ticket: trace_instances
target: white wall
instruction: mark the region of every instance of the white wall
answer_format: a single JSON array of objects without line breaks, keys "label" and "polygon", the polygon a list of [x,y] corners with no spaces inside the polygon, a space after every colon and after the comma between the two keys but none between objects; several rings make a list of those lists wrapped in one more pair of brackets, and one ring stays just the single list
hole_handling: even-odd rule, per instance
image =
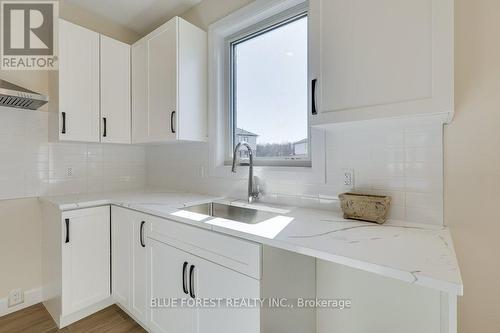
[{"label": "white wall", "polygon": [[500,234],[500,220],[497,208],[500,202],[500,40],[498,34],[500,30],[500,0],[455,0],[455,98],[456,112],[454,121],[445,128],[445,223],[450,226],[461,269],[465,292],[464,296],[459,298],[459,332],[499,333],[500,329],[500,285],[500,265],[499,261],[500,245],[498,238]]},{"label": "white wall", "polygon": [[[381,122],[377,121],[343,126],[328,131],[326,137],[326,184],[304,184],[300,178],[292,175],[289,180],[277,182],[270,179],[262,179],[265,192],[263,201],[282,204],[301,205],[325,209],[339,209],[337,194],[350,190],[343,185],[343,173],[345,168],[353,168],[355,175],[355,191],[391,195],[393,199],[391,214],[392,218],[424,223],[441,224],[443,219],[442,186],[442,126],[437,122],[423,123],[416,126],[414,122],[398,121]],[[246,198],[247,179],[222,178],[210,177],[208,167],[208,145],[204,143],[184,143],[175,145],[147,147],[147,184],[152,187],[164,187],[178,190],[200,192],[240,198]],[[237,171],[245,173],[247,169],[241,168]],[[255,173],[259,176],[259,167]]]}]

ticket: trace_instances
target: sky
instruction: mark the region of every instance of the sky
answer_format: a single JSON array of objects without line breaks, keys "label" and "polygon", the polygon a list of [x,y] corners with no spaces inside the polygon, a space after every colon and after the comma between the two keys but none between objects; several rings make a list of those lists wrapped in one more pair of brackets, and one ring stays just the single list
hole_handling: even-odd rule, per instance
[{"label": "sky", "polygon": [[236,102],[237,126],[259,135],[257,143],[272,143],[295,142],[307,137],[307,94],[308,90],[307,67],[307,18],[303,18],[244,42],[237,44],[235,48],[236,62]]}]

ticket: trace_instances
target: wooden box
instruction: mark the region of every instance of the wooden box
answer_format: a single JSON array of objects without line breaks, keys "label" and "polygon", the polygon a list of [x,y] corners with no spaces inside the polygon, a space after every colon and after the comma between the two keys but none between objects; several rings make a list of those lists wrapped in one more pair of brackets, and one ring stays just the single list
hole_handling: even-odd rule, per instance
[{"label": "wooden box", "polygon": [[346,219],[353,219],[374,222],[381,224],[387,221],[391,200],[391,196],[386,196],[370,195],[351,193],[344,193],[339,195],[342,210]]}]

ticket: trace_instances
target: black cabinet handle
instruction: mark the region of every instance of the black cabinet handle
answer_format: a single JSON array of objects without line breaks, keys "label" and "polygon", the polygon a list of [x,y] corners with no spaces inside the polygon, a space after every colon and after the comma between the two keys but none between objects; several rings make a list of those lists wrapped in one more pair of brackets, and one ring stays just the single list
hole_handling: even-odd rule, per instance
[{"label": "black cabinet handle", "polygon": [[313,79],[312,82],[311,96],[312,104],[312,110],[311,108],[312,115],[316,115],[317,114],[316,101],[316,89],[317,79]]},{"label": "black cabinet handle", "polygon": [[65,219],[66,229],[66,236],[65,243],[69,243],[70,240],[69,235],[69,225],[70,219],[68,218]]},{"label": "black cabinet handle", "polygon": [[182,278],[182,282],[183,292],[186,294],[188,294],[188,288],[186,284],[186,269],[188,265],[188,262],[184,262],[183,267]]},{"label": "black cabinet handle", "polygon": [[62,134],[66,134],[66,113],[64,112],[61,113],[62,117],[62,128],[61,132]]},{"label": "black cabinet handle", "polygon": [[194,282],[193,275],[195,267],[196,266],[192,265],[190,267],[189,277],[190,281],[190,290],[189,292],[190,296],[194,299],[196,297],[194,291]]},{"label": "black cabinet handle", "polygon": [[171,131],[172,133],[176,133],[175,131],[173,122],[174,116],[176,112],[177,111],[172,111],[171,114],[170,119]]},{"label": "black cabinet handle", "polygon": [[105,117],[103,117],[103,124],[104,128],[103,133],[103,137],[107,137],[107,118]]},{"label": "black cabinet handle", "polygon": [[145,247],[144,239],[143,228],[145,224],[145,221],[142,221],[140,227],[140,243],[142,247]]}]

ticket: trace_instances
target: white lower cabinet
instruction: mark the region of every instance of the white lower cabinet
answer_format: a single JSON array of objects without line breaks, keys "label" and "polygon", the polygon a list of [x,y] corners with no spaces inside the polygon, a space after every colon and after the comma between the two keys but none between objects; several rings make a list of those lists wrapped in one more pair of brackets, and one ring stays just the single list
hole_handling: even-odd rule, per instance
[{"label": "white lower cabinet", "polygon": [[[152,304],[157,301],[158,307],[151,306],[149,318],[150,327],[154,332],[169,333],[183,332],[188,333],[199,332],[198,321],[198,310],[194,308],[184,308],[180,306],[183,302],[189,300],[188,284],[189,276],[189,261],[191,256],[184,252],[162,243],[152,240],[149,252],[151,283],[150,289]],[[167,301],[178,301],[180,307],[162,307]]]},{"label": "white lower cabinet", "polygon": [[47,204],[43,206],[44,214],[42,244],[42,261],[43,297],[45,306],[59,327],[63,327],[112,304],[110,293],[111,284],[110,277],[110,207],[106,206],[62,212],[58,209]]},{"label": "white lower cabinet", "polygon": [[114,300],[121,306],[129,310],[131,305],[132,268],[132,261],[133,219],[133,215],[128,213],[126,210],[120,208],[112,207],[112,222],[111,226],[112,230],[112,292]]},{"label": "white lower cabinet", "polygon": [[62,264],[62,316],[74,313],[109,297],[110,293],[110,248],[109,207],[99,207],[90,209],[71,211],[63,214],[63,222],[65,231],[63,235]]},{"label": "white lower cabinet", "polygon": [[147,312],[149,307],[150,301],[148,289],[148,264],[147,256],[148,254],[147,245],[149,241],[146,237],[148,224],[144,219],[134,219],[133,228],[132,265],[132,285],[131,312],[140,322],[147,322]]},{"label": "white lower cabinet", "polygon": [[[247,276],[224,267],[199,258],[194,257],[191,263],[194,268],[194,295],[196,298],[212,300],[220,298],[231,300],[245,299],[248,300],[257,300],[261,295],[261,281]],[[236,332],[247,333],[260,332],[260,307],[237,307],[226,306],[213,308],[209,306],[199,311],[198,318],[198,324],[202,332]]]},{"label": "white lower cabinet", "polygon": [[263,246],[260,244],[119,207],[113,206],[111,215],[112,243],[112,290],[114,300],[136,320],[152,333],[264,333],[268,332],[315,333],[315,311],[311,309],[278,309],[236,305],[235,301],[255,301],[259,299],[280,298],[315,298],[315,259],[285,251]]},{"label": "white lower cabinet", "polygon": [[127,209],[113,206],[112,211],[112,291],[114,300],[123,308],[129,312],[138,321],[144,325],[147,318],[147,311],[149,303],[147,287],[147,265],[146,230],[147,226],[146,221],[142,220],[140,214]]},{"label": "white lower cabinet", "polygon": [[[188,333],[203,332],[233,332],[237,331],[243,333],[260,332],[260,308],[227,308],[224,301],[219,305],[215,303],[217,299],[258,299],[260,295],[260,281],[157,241],[152,240],[150,249],[151,281],[151,296],[158,306],[152,307],[150,317],[151,328],[156,332],[167,333],[184,332]],[[171,304],[176,301],[177,305],[172,308],[161,306]],[[205,302],[204,306],[196,306],[197,302]]]}]

